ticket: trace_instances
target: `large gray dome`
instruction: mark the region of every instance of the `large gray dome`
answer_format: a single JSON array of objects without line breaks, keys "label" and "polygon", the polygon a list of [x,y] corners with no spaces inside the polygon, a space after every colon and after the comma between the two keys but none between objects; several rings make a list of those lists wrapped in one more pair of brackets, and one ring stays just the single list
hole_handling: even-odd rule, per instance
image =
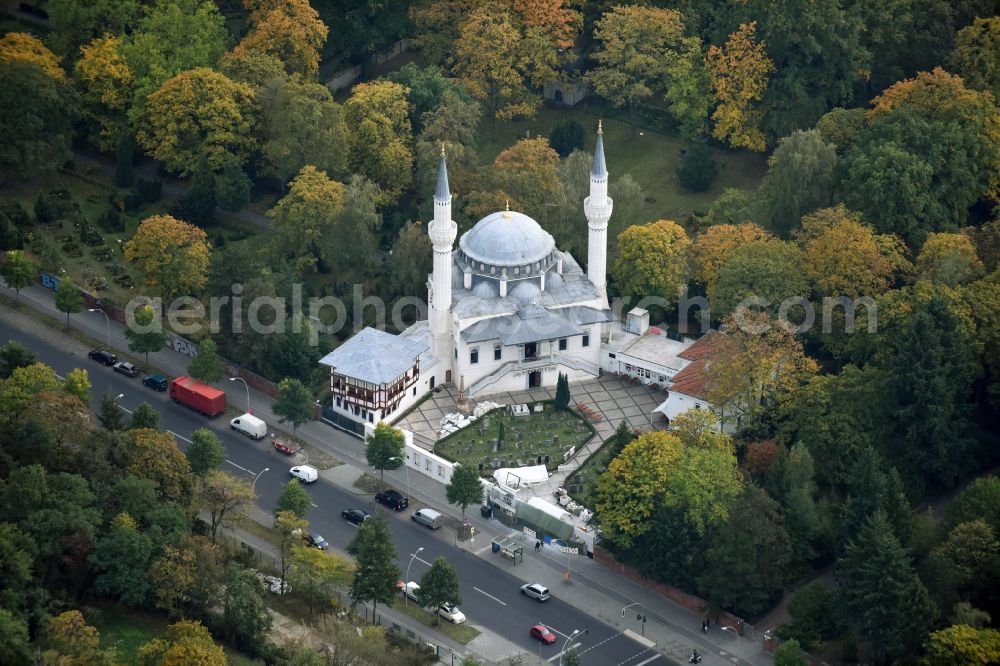
[{"label": "large gray dome", "polygon": [[554,239],[549,233],[545,232],[535,220],[521,213],[510,211],[500,211],[492,214],[482,219],[460,239],[460,249],[470,260],[491,266],[523,266],[541,261],[550,255],[555,248]]}]

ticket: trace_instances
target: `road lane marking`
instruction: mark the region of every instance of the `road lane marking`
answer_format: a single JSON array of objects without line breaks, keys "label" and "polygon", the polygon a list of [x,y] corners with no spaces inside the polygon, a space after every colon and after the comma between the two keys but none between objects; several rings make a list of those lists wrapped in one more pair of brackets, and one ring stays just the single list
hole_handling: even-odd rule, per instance
[{"label": "road lane marking", "polygon": [[574,650],[582,645],[581,643],[575,643],[567,648],[565,651],[562,651],[547,660],[550,663],[561,658],[567,651]]},{"label": "road lane marking", "polygon": [[311,506],[314,508],[319,508],[317,504],[313,503],[311,503]]},{"label": "road lane marking", "polygon": [[191,440],[174,432],[170,430],[169,430],[164,431],[173,435],[173,436],[182,440],[190,444],[194,442]]},{"label": "road lane marking", "polygon": [[506,607],[507,603],[493,596],[477,587],[474,587],[473,589]]},{"label": "road lane marking", "polygon": [[656,660],[660,658],[662,656],[659,654],[657,654],[652,657],[643,661],[638,664],[635,665],[638,666],[644,666],[644,665]]},{"label": "road lane marking", "polygon": [[570,636],[556,629],[550,625],[544,625],[547,627],[552,631],[555,633],[568,639]]},{"label": "road lane marking", "polygon": [[224,461],[232,465],[238,469],[252,475],[256,473],[235,463],[227,459],[228,460]]}]

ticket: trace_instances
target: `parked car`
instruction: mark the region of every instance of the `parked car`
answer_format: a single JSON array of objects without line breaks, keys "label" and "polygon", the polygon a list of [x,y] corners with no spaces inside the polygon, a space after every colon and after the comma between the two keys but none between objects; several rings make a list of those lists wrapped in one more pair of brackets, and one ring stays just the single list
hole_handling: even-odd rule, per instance
[{"label": "parked car", "polygon": [[549,628],[542,624],[535,624],[530,631],[530,635],[534,638],[546,644],[553,644],[556,640],[556,635]]},{"label": "parked car", "polygon": [[461,624],[466,621],[466,617],[462,611],[457,606],[453,607],[447,603],[443,603],[438,610],[438,614],[445,619],[454,624]]},{"label": "parked car", "polygon": [[537,583],[531,583],[520,586],[521,592],[529,597],[534,598],[540,602],[547,601],[550,597],[550,591],[544,586]]},{"label": "parked car", "polygon": [[315,482],[318,478],[318,470],[308,465],[303,465],[290,468],[289,473],[292,477],[298,478],[301,482],[309,484]]},{"label": "parked car", "polygon": [[411,600],[415,602],[419,603],[419,599],[418,599],[420,587],[416,582],[410,581],[405,584],[402,589],[405,595]]},{"label": "parked car", "polygon": [[156,374],[158,375],[149,375],[144,377],[142,381],[143,385],[160,392],[164,392],[167,391],[169,383],[165,376]]},{"label": "parked car", "polygon": [[93,350],[88,353],[89,358],[103,364],[103,365],[110,366],[114,365],[117,361],[116,355],[108,351],[98,350]]},{"label": "parked car", "polygon": [[309,532],[306,538],[309,545],[322,550],[326,550],[330,547],[328,541],[318,533],[314,532]]},{"label": "parked car", "polygon": [[133,364],[123,361],[114,363],[113,370],[129,377],[135,378],[139,373],[139,369]]},{"label": "parked car", "polygon": [[438,511],[428,508],[423,508],[414,512],[411,517],[412,520],[433,530],[441,527],[444,523],[444,516]]},{"label": "parked car", "polygon": [[342,512],[342,517],[349,522],[355,525],[359,525],[370,518],[369,514],[359,509],[348,509],[343,511]]},{"label": "parked car", "polygon": [[400,511],[408,507],[408,499],[395,490],[385,490],[376,494],[375,499],[380,503],[391,508],[396,511]]}]

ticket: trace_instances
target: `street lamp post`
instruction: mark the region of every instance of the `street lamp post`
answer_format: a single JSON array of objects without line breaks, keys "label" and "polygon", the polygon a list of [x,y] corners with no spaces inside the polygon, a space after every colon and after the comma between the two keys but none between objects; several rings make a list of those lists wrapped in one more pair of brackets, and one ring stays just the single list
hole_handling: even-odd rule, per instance
[{"label": "street lamp post", "polygon": [[562,650],[559,655],[559,666],[563,666],[563,657],[567,649],[569,642],[576,637],[581,634],[581,630],[576,629],[568,636],[565,642]]},{"label": "street lamp post", "polygon": [[398,456],[394,456],[388,459],[391,460],[399,460],[402,464],[404,468],[405,472],[406,492],[407,499],[409,495],[409,481],[408,466],[405,459]]},{"label": "street lamp post", "polygon": [[228,381],[239,381],[243,383],[246,389],[247,412],[252,414],[252,411],[250,403],[250,397],[249,388],[247,382],[243,379],[239,377],[230,377]]},{"label": "street lamp post", "polygon": [[408,598],[406,585],[409,583],[409,573],[410,567],[417,556],[425,547],[420,547],[413,553],[412,553],[408,564],[404,578],[403,597],[404,595],[404,607],[408,607]]},{"label": "street lamp post", "polygon": [[254,490],[257,481],[264,473],[269,471],[269,468],[266,467],[260,472],[256,475],[252,484],[252,490]]},{"label": "street lamp post", "polygon": [[89,312],[99,312],[105,317],[106,321],[107,339],[107,343],[108,351],[111,352],[112,351],[110,330],[110,319],[106,312],[101,308],[88,308]]},{"label": "street lamp post", "polygon": [[[645,624],[647,617],[646,613],[637,613],[637,621],[641,622],[641,634],[644,638],[644,630]],[[642,606],[641,602],[635,602],[624,607],[621,612],[623,618],[625,618],[626,612],[627,609],[634,606]]]},{"label": "street lamp post", "polygon": [[730,626],[725,625],[721,625],[721,629],[724,631],[730,631],[736,636],[737,644],[738,646],[740,643],[740,635],[739,631],[735,628]]}]

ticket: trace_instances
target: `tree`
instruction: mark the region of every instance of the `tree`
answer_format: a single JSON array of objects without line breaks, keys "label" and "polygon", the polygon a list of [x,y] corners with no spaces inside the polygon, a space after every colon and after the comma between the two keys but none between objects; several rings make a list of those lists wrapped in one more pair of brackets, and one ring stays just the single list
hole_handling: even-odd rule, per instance
[{"label": "tree", "polygon": [[9,288],[13,288],[16,293],[16,300],[18,300],[20,290],[34,283],[37,273],[37,266],[20,250],[7,251],[6,260],[0,268],[0,274]]},{"label": "tree", "polygon": [[293,427],[293,438],[299,426],[313,419],[314,413],[313,395],[299,379],[285,378],[278,385],[278,396],[272,405],[272,412],[279,417],[280,423],[291,423]]},{"label": "tree", "polygon": [[308,526],[308,521],[287,510],[277,512],[274,521],[274,528],[278,536],[279,566],[278,572],[282,581],[281,593],[285,593],[285,585],[288,572],[291,566],[293,552],[301,540],[303,532]]},{"label": "tree", "polygon": [[42,653],[44,659],[48,662],[79,664],[94,666],[110,666],[116,662],[114,650],[100,650],[100,634],[97,629],[87,624],[83,614],[76,610],[69,610],[49,619],[45,627],[45,641],[50,647]]},{"label": "tree", "polygon": [[454,469],[450,483],[446,487],[446,497],[449,503],[457,505],[462,509],[462,518],[464,523],[466,508],[470,505],[482,503],[484,496],[484,490],[478,471],[474,465],[460,465]]},{"label": "tree", "polygon": [[663,90],[668,77],[668,62],[678,58],[682,49],[684,28],[682,15],[676,10],[629,5],[615,7],[604,14],[595,26],[594,37],[601,45],[592,55],[598,65],[587,74],[587,78],[597,93],[618,108],[627,107],[633,135],[635,139],[637,113],[640,102]]},{"label": "tree", "polygon": [[206,158],[202,157],[194,167],[189,186],[173,203],[168,209],[170,215],[203,228],[208,226],[213,221],[217,203],[216,198],[216,177]]},{"label": "tree", "polygon": [[[108,152],[118,146],[127,129],[126,113],[133,93],[134,74],[122,52],[122,38],[108,35],[104,35],[80,47],[81,56],[74,67],[74,77],[81,96],[81,112],[84,118],[96,126],[89,137],[100,150]],[[70,0],[59,0],[67,4],[78,5]]]},{"label": "tree", "polygon": [[885,292],[892,284],[896,273],[906,269],[909,263],[904,259],[905,247],[896,236],[877,235],[872,227],[862,222],[860,214],[849,210],[842,203],[833,208],[819,210],[802,218],[802,227],[797,237],[803,249],[803,265],[816,293],[826,296],[855,298],[866,295],[872,296]]},{"label": "tree", "polygon": [[454,46],[454,72],[473,96],[483,104],[487,115],[494,123],[496,119],[508,120],[520,117],[533,117],[540,101],[532,89],[554,78],[558,61],[558,51],[554,44],[544,39],[529,37],[522,29],[514,14],[502,6],[474,6],[459,24],[459,34]]},{"label": "tree", "polygon": [[559,373],[557,381],[556,393],[554,401],[554,408],[559,411],[567,411],[571,400],[571,396],[569,387],[568,378],[565,374]]},{"label": "tree", "polygon": [[70,318],[70,314],[79,312],[82,308],[83,304],[83,298],[78,287],[73,282],[69,277],[63,277],[60,281],[55,296],[55,305],[60,312],[66,313],[66,330],[69,331]]},{"label": "tree", "polygon": [[[273,85],[278,85],[289,78],[285,70],[283,62],[275,56],[255,50],[242,52],[238,55],[232,52],[225,54],[219,64],[219,71],[231,79],[251,86],[258,94],[258,100],[263,100],[260,94],[268,89]],[[264,113],[262,118],[266,119],[268,114]]]},{"label": "tree", "polygon": [[128,107],[128,118],[131,129],[148,128],[150,123],[146,107],[148,98],[165,82],[179,73],[206,67],[214,67],[227,49],[229,34],[224,17],[215,3],[210,0],[157,0],[145,13],[135,30],[122,41],[121,52],[133,74],[132,100]]},{"label": "tree", "polygon": [[274,56],[284,63],[286,71],[290,74],[300,74],[306,77],[313,77],[318,71],[321,50],[329,31],[307,0],[285,0],[261,18],[248,35],[243,38],[233,51],[234,55],[239,57],[248,52],[255,51]]},{"label": "tree", "polygon": [[409,15],[414,27],[413,41],[428,62],[443,66],[449,58],[453,57],[454,47],[459,38],[461,24],[479,5],[473,0],[434,0],[430,2],[413,4],[409,10]]},{"label": "tree", "polygon": [[80,3],[73,0],[53,0],[46,5],[45,10],[49,18],[49,25],[52,30],[51,41],[58,52],[64,55],[73,57],[81,46],[105,34],[115,35],[125,33],[133,28],[139,19],[141,5],[135,0],[96,0],[92,2]]},{"label": "tree", "polygon": [[381,489],[382,480],[386,469],[393,470],[397,469],[403,464],[404,444],[404,437],[402,431],[384,422],[380,421],[366,440],[366,458],[369,465],[380,472],[379,484]]},{"label": "tree", "polygon": [[779,505],[762,490],[748,483],[743,489],[743,493],[730,508],[728,520],[715,535],[705,555],[706,562],[705,573],[698,579],[700,588],[710,602],[717,607],[734,609],[741,613],[757,614],[769,608],[783,593],[786,572],[792,561],[792,549],[789,536],[782,525]]},{"label": "tree", "polygon": [[784,627],[781,632],[781,638],[797,641],[803,650],[810,650],[818,646],[822,639],[833,636],[837,630],[837,623],[833,613],[831,613],[833,592],[823,582],[814,581],[796,590],[792,595],[788,607],[792,622]]},{"label": "tree", "polygon": [[146,402],[142,402],[134,411],[127,428],[131,430],[145,428],[156,430],[160,429],[160,416],[158,412]]},{"label": "tree", "polygon": [[390,293],[396,295],[408,295],[420,297],[424,295],[426,277],[432,268],[432,245],[426,228],[419,222],[407,222],[400,230],[389,259],[388,268],[388,285]]},{"label": "tree", "polygon": [[764,42],[755,41],[757,23],[753,22],[741,24],[738,30],[730,35],[724,47],[710,46],[705,59],[706,67],[718,104],[711,117],[715,124],[713,136],[735,148],[763,151],[766,146],[766,139],[759,127],[762,117],[761,111],[755,105],[764,95],[768,85],[768,75],[775,71],[774,63],[767,55]]},{"label": "tree", "polygon": [[350,129],[350,168],[353,172],[362,174],[379,186],[381,192],[378,204],[391,204],[396,202],[411,180],[413,160],[412,145],[412,129],[409,119],[409,105],[406,88],[389,80],[355,85],[345,105],[345,118]]},{"label": "tree", "polygon": [[738,247],[758,241],[769,240],[773,238],[764,228],[752,223],[733,224],[725,223],[710,226],[693,239],[690,251],[692,278],[706,286],[707,293],[712,294],[721,268],[724,264],[730,252]]},{"label": "tree", "polygon": [[98,420],[102,428],[112,432],[124,430],[125,424],[124,413],[121,407],[117,402],[117,398],[111,390],[107,390],[102,395],[101,408],[98,416]]},{"label": "tree", "polygon": [[203,509],[209,513],[212,544],[216,542],[217,532],[220,527],[227,525],[234,515],[238,514],[248,507],[252,507],[256,501],[256,495],[249,481],[243,479],[239,479],[218,470],[206,473],[198,490],[199,502]]},{"label": "tree", "polygon": [[568,156],[575,150],[582,150],[584,146],[584,128],[577,120],[570,120],[558,124],[554,127],[549,137],[548,143],[558,154],[560,158],[564,158]]},{"label": "tree", "polygon": [[[227,659],[223,648],[214,642],[209,631],[199,621],[187,620],[170,625],[167,629],[166,638],[155,638],[139,648],[139,658],[142,666],[169,666],[180,663],[195,664],[199,666],[225,666]],[[246,587],[238,589],[245,592]],[[229,593],[227,587],[227,602]]]},{"label": "tree", "polygon": [[888,409],[900,440],[900,456],[915,467],[926,480],[950,486],[967,464],[967,456],[974,441],[970,438],[970,391],[976,368],[971,347],[957,315],[953,312],[944,296],[936,294],[929,299],[915,302],[909,318],[885,340],[887,352],[883,368],[889,378],[889,401]]},{"label": "tree", "polygon": [[925,655],[923,662],[929,666],[945,666],[958,663],[985,666],[1000,660],[1000,631],[991,628],[979,629],[966,625],[954,625],[929,634],[923,646]]},{"label": "tree", "polygon": [[691,145],[687,153],[676,169],[676,174],[681,185],[692,192],[702,192],[708,190],[714,181],[718,173],[718,167],[707,145],[699,142]]},{"label": "tree", "polygon": [[90,405],[90,391],[92,387],[87,370],[79,368],[75,368],[68,373],[63,387],[65,392],[77,398],[85,406]]},{"label": "tree", "polygon": [[283,259],[290,260],[299,274],[315,269],[317,261],[322,256],[322,244],[328,238],[350,237],[346,229],[339,228],[337,216],[344,206],[344,186],[310,165],[306,165],[291,182],[289,191],[267,214],[271,217],[275,235],[274,244],[277,251]]},{"label": "tree", "polygon": [[63,165],[71,156],[72,125],[77,115],[77,108],[73,91],[64,80],[50,77],[38,64],[16,60],[12,61],[0,59],[0,169],[10,176],[22,179],[50,172]]},{"label": "tree", "polygon": [[93,586],[95,592],[116,597],[126,606],[140,606],[145,602],[149,592],[149,584],[145,575],[150,563],[153,550],[151,539],[139,531],[133,518],[127,514],[121,514],[112,521],[111,529],[99,538],[88,559],[97,573]]},{"label": "tree", "polygon": [[350,595],[354,603],[365,602],[373,602],[373,618],[379,602],[390,604],[396,593],[396,582],[402,574],[396,563],[397,557],[387,519],[384,513],[378,512],[373,518],[362,522],[346,551],[355,558],[356,570],[351,586]]},{"label": "tree", "polygon": [[206,428],[199,428],[192,433],[191,442],[188,447],[186,453],[192,473],[197,476],[204,477],[214,471],[218,471],[225,460],[226,452],[219,438],[210,430]]},{"label": "tree", "polygon": [[838,155],[842,156],[856,144],[867,127],[867,123],[864,109],[858,108],[845,109],[838,107],[826,113],[817,121],[815,128],[819,133],[825,143],[833,145],[836,149]]},{"label": "tree", "polygon": [[178,295],[187,294],[203,287],[207,280],[206,274],[210,249],[205,232],[192,225],[167,215],[157,215],[144,219],[134,236],[124,244],[125,259],[134,263],[141,273],[147,287],[157,290],[165,302]]},{"label": "tree", "polygon": [[974,280],[982,276],[985,269],[970,238],[965,234],[929,233],[916,259],[915,266],[918,277],[951,287],[955,287]]},{"label": "tree", "polygon": [[[424,575],[420,579],[418,595],[419,602],[421,606],[437,609],[446,604],[456,608],[461,602],[459,591],[459,579],[457,571],[444,557],[438,557]],[[435,622],[437,622],[437,616],[435,612]]]},{"label": "tree", "polygon": [[252,182],[245,172],[236,157],[229,155],[224,160],[221,168],[215,176],[214,189],[218,205],[225,210],[236,212],[242,209],[251,200]]},{"label": "tree", "polygon": [[539,137],[534,139],[522,139],[496,156],[492,171],[492,179],[496,188],[508,194],[524,208],[529,209],[540,208],[554,198],[559,186],[557,172],[560,162],[558,153],[550,147],[546,138]]},{"label": "tree", "polygon": [[893,534],[885,515],[880,511],[870,517],[856,537],[848,542],[844,555],[837,563],[835,574],[839,587],[836,594],[836,604],[840,611],[861,634],[871,641],[871,649],[876,658],[891,659],[907,654],[912,654],[930,626],[936,611],[926,589],[913,571],[909,554]]},{"label": "tree", "polygon": [[6,345],[0,346],[0,379],[6,379],[10,377],[16,369],[29,366],[36,363],[36,357],[34,353],[29,350],[20,342],[16,340],[9,340]]},{"label": "tree", "polygon": [[212,169],[221,169],[227,157],[236,157],[242,164],[254,148],[253,133],[256,122],[252,108],[253,90],[245,84],[234,82],[218,72],[203,67],[180,73],[166,81],[148,98],[147,107],[148,125],[140,128],[137,135],[140,142],[151,156],[159,160],[169,169],[183,175],[191,174],[191,167],[204,158]]},{"label": "tree", "polygon": [[308,164],[338,180],[348,175],[348,151],[350,139],[343,108],[334,101],[332,94],[326,86],[294,78],[270,86],[261,94],[263,134],[261,149],[269,164],[271,173],[284,183],[289,181]]},{"label": "tree", "polygon": [[736,310],[745,299],[759,299],[755,304],[775,316],[783,303],[788,299],[804,299],[810,295],[809,281],[803,269],[803,255],[799,247],[789,241],[765,240],[745,244],[735,248],[727,254],[725,261],[719,270],[714,288],[709,294],[713,317],[728,315]]},{"label": "tree", "polygon": [[217,354],[215,342],[208,337],[199,342],[197,355],[193,357],[188,368],[189,375],[207,383],[213,383],[219,381],[226,373],[221,359]]},{"label": "tree", "polygon": [[41,40],[27,33],[21,32],[8,32],[0,38],[0,63],[22,63],[36,65],[49,77],[58,81],[65,81],[66,75],[59,63],[59,58],[47,48]]},{"label": "tree", "polygon": [[802,215],[831,204],[834,190],[834,177],[837,164],[836,147],[825,142],[820,132],[814,129],[805,132],[798,130],[780,140],[777,147],[768,160],[768,171],[761,185],[760,194],[769,219],[771,231],[786,237],[796,228]]},{"label": "tree", "polygon": [[618,252],[613,263],[612,271],[615,277],[615,282],[623,296],[638,299],[646,297],[659,297],[671,307],[676,303],[681,288],[686,284],[688,277],[687,257],[691,243],[682,227],[671,220],[658,220],[650,224],[630,226],[618,236]]},{"label": "tree", "polygon": [[123,436],[114,454],[122,469],[127,473],[131,473],[139,478],[152,480],[156,485],[158,497],[165,501],[173,501],[182,506],[186,506],[190,503],[192,490],[191,471],[185,456],[177,447],[173,434],[149,429],[128,430]]},{"label": "tree", "polygon": [[290,512],[299,518],[303,518],[312,506],[312,499],[310,495],[298,480],[293,478],[284,484],[276,502],[274,511],[275,515],[286,511]]},{"label": "tree", "polygon": [[713,361],[708,364],[705,371],[708,379],[708,401],[719,409],[722,422],[729,422],[748,428],[754,427],[768,404],[781,403],[785,396],[795,392],[816,370],[816,363],[804,353],[802,342],[795,337],[793,326],[781,320],[771,320],[767,313],[753,312],[742,308],[724,319],[725,332],[716,340]]},{"label": "tree", "polygon": [[338,587],[349,581],[353,570],[352,562],[347,558],[309,547],[299,546],[293,549],[291,566],[288,573],[293,585],[303,592],[307,598],[311,617],[317,602],[323,606],[329,605],[337,591]]},{"label": "tree", "polygon": [[167,335],[156,319],[156,313],[150,305],[147,304],[134,310],[132,314],[132,320],[126,327],[125,334],[131,351],[137,353],[145,353],[145,366],[149,366],[148,353],[160,351],[166,343]]},{"label": "tree", "polygon": [[27,621],[18,614],[16,615],[8,609],[0,608],[0,661],[9,664],[27,664],[31,663],[34,651],[29,639]]},{"label": "tree", "polygon": [[972,24],[961,29],[957,34],[954,48],[949,59],[953,69],[972,88],[990,92],[995,100],[1000,98],[1000,17],[992,16],[983,18],[975,18]]},{"label": "tree", "polygon": [[990,475],[979,477],[975,479],[958,493],[948,508],[945,517],[945,523],[949,530],[964,522],[970,522],[980,518],[990,525],[996,534],[1000,534],[1000,477]]},{"label": "tree", "polygon": [[[364,175],[354,174],[350,178],[344,191],[343,205],[335,214],[336,225],[333,234],[320,239],[320,257],[333,270],[338,284],[369,274],[372,256],[378,246],[382,216],[379,210],[382,194],[378,185]],[[353,241],[350,245],[336,241],[338,237],[350,237]]]},{"label": "tree", "polygon": [[808,666],[808,661],[804,652],[798,641],[793,638],[784,642],[775,650],[774,659],[775,666]]}]

